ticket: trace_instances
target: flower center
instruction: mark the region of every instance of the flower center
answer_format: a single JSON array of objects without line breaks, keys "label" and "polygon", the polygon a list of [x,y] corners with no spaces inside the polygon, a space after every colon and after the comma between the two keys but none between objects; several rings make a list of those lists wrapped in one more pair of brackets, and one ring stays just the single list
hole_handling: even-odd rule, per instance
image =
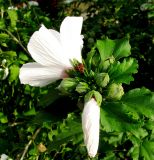
[{"label": "flower center", "polygon": [[84,65],[81,63],[79,63],[79,64],[75,66],[75,70],[81,72],[79,73],[84,73]]}]

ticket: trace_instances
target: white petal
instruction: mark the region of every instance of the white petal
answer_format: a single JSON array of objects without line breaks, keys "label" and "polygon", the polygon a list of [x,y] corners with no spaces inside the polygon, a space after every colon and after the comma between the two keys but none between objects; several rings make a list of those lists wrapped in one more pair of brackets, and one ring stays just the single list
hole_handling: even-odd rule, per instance
[{"label": "white petal", "polygon": [[53,82],[62,78],[64,78],[65,74],[64,72],[64,68],[60,66],[54,65],[48,67],[40,65],[41,64],[35,63],[28,63],[26,64],[25,64],[21,67],[19,77],[22,84],[28,84],[32,86],[39,86],[41,87]]},{"label": "white petal", "polygon": [[28,1],[28,4],[31,6],[39,6],[39,3],[35,1]]},{"label": "white petal", "polygon": [[69,57],[69,59],[73,60],[74,58],[78,60],[80,62],[82,62],[81,51],[81,50],[83,46],[83,39],[82,41],[83,36],[81,36],[81,31],[82,27],[83,19],[82,17],[66,17],[63,21],[60,28],[60,36],[61,40],[65,53],[65,55]]},{"label": "white petal", "polygon": [[30,39],[29,43],[28,44],[28,49],[31,55],[34,60],[42,65],[46,66],[55,65],[61,65],[70,67],[71,65],[68,59],[65,58],[63,54],[62,47],[60,40],[60,35],[57,31],[49,29],[42,25],[42,26],[39,30],[39,31],[34,32],[34,33]]},{"label": "white petal", "polygon": [[8,68],[5,68],[4,70],[4,74],[2,80],[6,79],[9,73],[9,72]]},{"label": "white petal", "polygon": [[5,154],[2,154],[0,158],[0,160],[7,160],[8,158],[9,157]]},{"label": "white petal", "polygon": [[86,103],[85,103],[82,115],[82,125],[84,136],[84,141],[88,151],[89,156],[94,158],[97,153],[99,142],[99,129],[100,113],[100,109],[97,103],[93,97],[91,100]]}]

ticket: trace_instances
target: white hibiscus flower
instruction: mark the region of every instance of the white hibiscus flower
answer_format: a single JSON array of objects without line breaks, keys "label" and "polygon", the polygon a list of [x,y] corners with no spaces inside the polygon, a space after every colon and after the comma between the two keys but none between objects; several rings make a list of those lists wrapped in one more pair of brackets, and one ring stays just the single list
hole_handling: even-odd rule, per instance
[{"label": "white hibiscus flower", "polygon": [[97,153],[99,142],[99,129],[100,113],[100,108],[94,98],[93,98],[84,104],[84,107],[82,115],[82,127],[84,135],[84,141],[87,148],[88,153],[90,157],[95,157]]},{"label": "white hibiscus flower", "polygon": [[82,63],[81,50],[83,46],[83,39],[82,41],[83,36],[81,34],[81,30],[83,21],[83,17],[66,17],[63,21],[60,28],[60,33],[56,31],[51,29],[47,29],[46,27],[42,25],[40,29],[33,34],[28,44],[28,50],[32,57],[36,62],[30,63],[25,64],[21,67],[19,76],[21,83],[26,84],[28,84],[32,86],[39,86],[41,87],[60,79],[64,78],[66,75],[65,70],[67,70],[73,68],[72,64],[69,61],[75,59]]},{"label": "white hibiscus flower", "polygon": [[[67,76],[65,71],[73,68],[72,63],[71,65],[71,60],[75,59],[82,64],[81,50],[83,46],[83,42],[81,32],[82,25],[83,21],[83,17],[66,17],[62,23],[60,29],[60,33],[54,30],[45,28],[42,24],[42,27],[32,35],[28,44],[28,49],[33,59],[37,62],[29,63],[25,64],[21,67],[19,76],[21,83],[26,84],[33,86],[38,86],[42,87],[59,79],[65,78]],[[94,157],[97,153],[99,141],[99,129],[100,109],[97,103],[93,97],[92,99],[85,103],[82,115],[82,125],[84,136],[84,140],[90,157]]]}]

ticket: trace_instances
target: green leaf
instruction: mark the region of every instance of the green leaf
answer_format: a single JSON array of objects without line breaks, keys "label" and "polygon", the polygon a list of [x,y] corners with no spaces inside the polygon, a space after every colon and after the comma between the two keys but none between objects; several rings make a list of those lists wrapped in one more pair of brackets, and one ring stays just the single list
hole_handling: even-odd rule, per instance
[{"label": "green leaf", "polygon": [[23,113],[24,116],[29,116],[36,115],[36,112],[34,107],[31,108],[31,109],[26,112]]},{"label": "green leaf", "polygon": [[57,122],[59,120],[58,117],[57,117],[54,115],[50,113],[45,112],[41,111],[43,112],[39,112],[31,121],[30,120],[31,124],[35,124],[41,126],[42,126],[44,122]]},{"label": "green leaf", "polygon": [[69,141],[73,141],[74,144],[76,144],[83,140],[82,129],[81,124],[81,120],[74,116],[74,114],[68,114],[68,117],[67,118],[61,126],[60,129],[60,133],[54,138],[52,143],[48,146],[48,149],[49,151],[58,150],[60,146],[65,144],[69,142]]},{"label": "green leaf", "polygon": [[144,141],[141,146],[140,149],[140,158],[143,157],[144,157],[145,160],[153,160],[154,158],[154,142],[150,141]]},{"label": "green leaf", "polygon": [[50,89],[49,87],[48,93],[44,95],[41,96],[38,102],[38,105],[41,106],[45,107],[50,105],[51,104],[56,100],[62,96],[59,95],[59,91],[56,89],[52,87]]},{"label": "green leaf", "polygon": [[143,116],[145,116],[149,118],[154,119],[154,93],[149,91],[148,89],[142,88],[140,89],[134,89],[125,94],[120,101],[116,102],[108,102],[104,104],[102,104],[101,113],[101,123],[103,127],[106,131],[130,131],[135,133],[133,134],[136,134],[137,137],[146,135],[146,133],[144,132],[138,131],[143,134],[141,135],[137,135],[135,132],[135,129],[136,130],[143,125],[143,119],[142,121]]},{"label": "green leaf", "polygon": [[86,57],[85,63],[87,64],[87,68],[90,70],[91,70],[92,60],[93,57],[96,51],[94,46],[88,54],[87,55],[87,59]]},{"label": "green leaf", "polygon": [[126,57],[130,55],[131,53],[130,54],[131,47],[129,43],[129,39],[126,37],[127,38],[117,39],[119,40],[114,40],[115,42],[115,46],[113,54],[116,60],[117,58],[117,60],[123,57]]},{"label": "green leaf", "polygon": [[9,35],[4,33],[1,33],[0,36],[0,43],[3,42],[4,42],[9,39]]},{"label": "green leaf", "polygon": [[148,134],[148,133],[145,129],[141,128],[136,128],[136,130],[132,130],[134,131],[130,132],[134,134],[136,138],[141,139],[145,138]]},{"label": "green leaf", "polygon": [[11,58],[18,56],[17,55],[15,51],[7,51],[3,52],[5,55],[10,57]]},{"label": "green leaf", "polygon": [[127,58],[129,59],[124,59],[120,64],[119,60],[117,63],[112,64],[109,70],[109,75],[111,80],[112,80],[116,83],[122,83],[129,84],[131,80],[132,81],[135,79],[132,76],[132,74],[137,73],[138,64],[136,60],[132,58]]},{"label": "green leaf", "polygon": [[5,20],[4,19],[0,19],[0,29],[5,29],[6,28],[5,24]]},{"label": "green leaf", "polygon": [[150,141],[150,140],[147,141],[146,139],[142,139],[138,138],[133,135],[134,136],[132,136],[128,138],[132,141],[133,145],[131,149],[128,151],[130,152],[128,152],[133,159],[134,160],[142,159],[146,160],[150,160],[154,159],[154,141]]},{"label": "green leaf", "polygon": [[19,57],[21,59],[25,61],[27,61],[29,59],[27,55],[22,52],[20,52]]},{"label": "green leaf", "polygon": [[154,132],[154,120],[147,120],[146,122],[145,120],[145,125],[144,125],[147,130],[151,130],[153,134]]},{"label": "green leaf", "polygon": [[111,152],[107,154],[105,158],[102,159],[104,160],[117,160],[117,159],[114,153]]},{"label": "green leaf", "polygon": [[109,103],[102,104],[101,111],[101,121],[102,129],[109,132],[116,131],[120,132],[123,131],[131,131],[136,130],[136,128],[142,127],[141,126],[142,124],[140,120],[139,122],[139,118],[137,114],[138,113],[132,112],[132,113],[128,110],[126,105],[120,102],[107,102]]},{"label": "green leaf", "polygon": [[153,18],[154,16],[154,9],[153,11],[149,11],[148,14],[148,18]]},{"label": "green leaf", "polygon": [[131,49],[128,38],[119,39],[115,40],[112,40],[107,38],[103,40],[98,40],[96,44],[97,49],[98,48],[101,58],[102,62],[103,62],[113,56],[117,60],[123,57],[126,57],[130,55],[130,49]]},{"label": "green leaf", "polygon": [[115,46],[115,41],[107,38],[103,40],[98,40],[96,43],[96,47],[98,48],[101,58],[102,61],[104,61],[113,55],[113,53]]},{"label": "green leaf", "polygon": [[10,73],[9,80],[11,82],[16,81],[18,79],[19,71],[19,66],[15,65],[13,65],[8,69],[10,69]]},{"label": "green leaf", "polygon": [[[8,45],[10,38],[8,34],[4,33],[0,33],[0,45],[5,46],[3,47],[8,47]],[[0,23],[0,25],[1,25],[1,24]],[[0,26],[0,28],[1,28],[1,27]]]},{"label": "green leaf", "polygon": [[139,158],[139,152],[140,152],[139,148],[140,150],[139,145],[135,144],[137,145],[135,145],[130,149],[129,153],[133,159],[134,160],[138,160]]},{"label": "green leaf", "polygon": [[140,8],[142,8],[140,9],[144,11],[147,10],[154,10],[154,5],[151,3],[146,3],[142,4]]},{"label": "green leaf", "polygon": [[154,119],[154,93],[149,90],[145,88],[140,88],[142,89],[136,88],[138,89],[134,89],[130,91],[123,96],[121,100],[123,104],[127,105],[127,109],[132,110],[132,111],[137,113],[141,115],[143,115],[149,118]]},{"label": "green leaf", "polygon": [[115,147],[116,147],[120,144],[121,144],[123,137],[124,133],[122,132],[104,132],[102,136],[102,139],[106,142],[111,146],[111,145]]},{"label": "green leaf", "polygon": [[16,23],[18,18],[17,11],[15,10],[11,10],[11,9],[7,11],[10,19],[11,21],[11,27],[14,27],[12,28],[16,27]]},{"label": "green leaf", "polygon": [[1,111],[0,113],[0,122],[3,123],[8,123],[7,115],[6,117]]},{"label": "green leaf", "polygon": [[35,144],[33,147],[33,149],[32,147],[29,151],[29,155],[38,155],[39,153],[38,154],[38,150]]}]

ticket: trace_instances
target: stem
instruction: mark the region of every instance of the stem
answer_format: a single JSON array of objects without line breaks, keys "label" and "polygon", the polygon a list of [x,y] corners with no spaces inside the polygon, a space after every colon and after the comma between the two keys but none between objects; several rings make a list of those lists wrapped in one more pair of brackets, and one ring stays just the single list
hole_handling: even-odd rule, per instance
[{"label": "stem", "polygon": [[15,122],[11,124],[8,125],[11,127],[12,127],[23,124],[25,122]]},{"label": "stem", "polygon": [[20,45],[25,52],[29,54],[29,53],[25,47],[23,45],[20,40],[17,39],[10,31],[6,29],[5,31],[11,36],[14,41]]},{"label": "stem", "polygon": [[39,154],[36,158],[36,160],[39,160]]},{"label": "stem", "polygon": [[54,160],[57,155],[59,152],[56,152],[53,157],[53,160]]},{"label": "stem", "polygon": [[1,9],[1,17],[3,20],[4,12],[3,8],[1,8]]},{"label": "stem", "polygon": [[34,134],[31,139],[25,147],[24,151],[20,159],[21,160],[23,160],[30,146],[37,136],[41,129],[42,128],[38,128]]},{"label": "stem", "polygon": [[38,17],[35,11],[35,8],[32,7],[32,10],[36,18],[37,23],[40,24],[39,21]]}]

